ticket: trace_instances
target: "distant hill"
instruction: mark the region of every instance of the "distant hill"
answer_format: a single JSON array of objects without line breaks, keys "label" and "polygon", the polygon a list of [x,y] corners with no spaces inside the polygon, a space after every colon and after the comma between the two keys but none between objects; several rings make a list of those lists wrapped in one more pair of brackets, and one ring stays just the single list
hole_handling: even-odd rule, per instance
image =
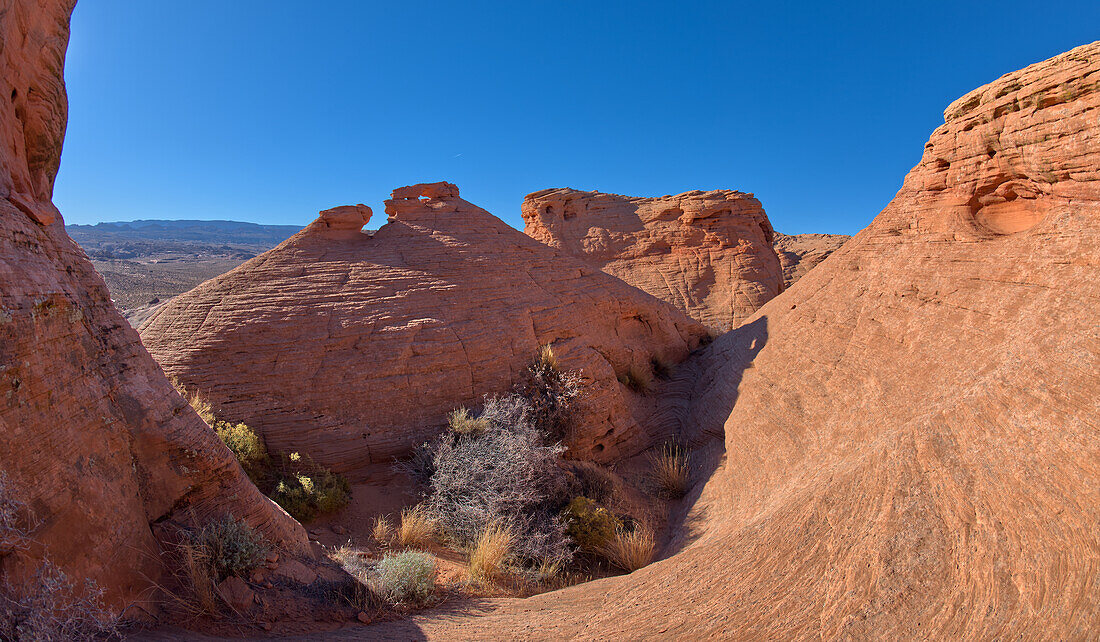
[{"label": "distant hill", "polygon": [[258,224],[223,220],[210,221],[190,220],[138,220],[126,222],[107,222],[94,225],[66,225],[66,232],[83,248],[105,280],[116,304],[135,325],[155,306],[277,245],[300,230],[299,226]]}]

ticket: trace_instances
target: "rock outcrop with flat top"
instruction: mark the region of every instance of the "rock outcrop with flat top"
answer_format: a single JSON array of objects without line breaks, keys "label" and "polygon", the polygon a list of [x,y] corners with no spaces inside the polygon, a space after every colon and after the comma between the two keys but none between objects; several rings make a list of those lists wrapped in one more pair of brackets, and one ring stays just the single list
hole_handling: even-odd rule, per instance
[{"label": "rock outcrop with flat top", "polygon": [[637,422],[651,411],[651,400],[618,382],[632,371],[652,376],[654,361],[672,363],[682,360],[706,334],[705,328],[669,305],[517,231],[485,211],[461,199],[454,184],[436,183],[398,188],[386,205],[389,221],[374,233],[361,231],[372,211],[362,204],[323,211],[317,220],[280,246],[172,300],[139,328],[145,344],[165,370],[211,399],[221,416],[258,428],[273,451],[299,451],[328,466],[355,476],[375,464],[387,465],[440,431],[449,411],[461,406],[478,407],[484,395],[506,391],[520,376],[542,345],[551,345],[563,368],[582,370],[588,391],[578,422],[566,440],[570,456],[605,461],[633,453],[647,445],[647,431]]},{"label": "rock outcrop with flat top", "polygon": [[729,190],[697,191],[656,198],[632,197],[562,188],[545,190],[527,195],[522,206],[527,235],[572,255],[671,304],[717,331],[730,330],[782,290],[783,276],[778,257],[772,247],[774,231],[759,201],[750,194]]},{"label": "rock outcrop with flat top", "polygon": [[60,214],[51,202],[65,128],[67,108],[62,73],[73,0],[7,1],[0,14],[0,214],[0,465],[12,495],[26,502],[31,512],[18,516],[32,543],[11,554],[10,542],[0,542],[0,572],[4,580],[18,586],[46,555],[80,586],[89,578],[106,589],[106,600],[116,609],[136,601],[146,613],[156,610],[153,585],[165,572],[154,524],[197,524],[229,512],[261,529],[277,547],[304,552],[308,545],[301,527],[256,490],[222,442],[176,392],[112,304],[105,285],[84,254],[66,234]]}]

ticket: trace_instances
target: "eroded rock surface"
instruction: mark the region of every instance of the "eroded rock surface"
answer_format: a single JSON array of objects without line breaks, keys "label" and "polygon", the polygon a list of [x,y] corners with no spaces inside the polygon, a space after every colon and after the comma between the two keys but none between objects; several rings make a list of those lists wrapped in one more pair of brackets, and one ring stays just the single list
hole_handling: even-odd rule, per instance
[{"label": "eroded rock surface", "polygon": [[579,258],[671,304],[715,330],[728,331],[781,291],[783,280],[779,260],[772,247],[774,231],[759,201],[751,195],[731,190],[697,191],[656,198],[632,197],[562,188],[530,193],[521,206],[527,235]]},{"label": "eroded rock surface", "polygon": [[165,370],[209,397],[221,415],[258,428],[273,451],[301,451],[324,464],[353,475],[372,464],[388,464],[438,432],[453,408],[478,405],[483,395],[508,390],[542,345],[551,344],[563,367],[583,371],[589,392],[580,421],[567,442],[572,456],[606,460],[644,448],[646,436],[635,420],[647,412],[650,401],[617,381],[630,370],[652,372],[652,361],[678,362],[700,343],[707,330],[670,306],[559,251],[540,244],[459,197],[455,185],[440,183],[399,188],[385,205],[390,220],[373,234],[360,231],[372,213],[363,205],[333,208],[280,246],[176,298],[156,312],[140,329],[144,342]]},{"label": "eroded rock surface", "polygon": [[528,634],[561,639],[1090,639],[1100,623],[1100,586],[1096,581],[1100,529],[1100,229],[1100,42],[1006,75],[953,103],[893,202],[868,227],[790,289],[709,347],[697,364],[696,397],[682,417],[682,430],[699,444],[724,432],[724,455],[695,463],[706,477],[709,462],[722,462],[703,489],[687,499],[694,507],[676,534],[683,551],[627,576],[602,580],[520,601],[497,601],[486,616],[456,621],[452,614],[429,614],[395,627],[424,638],[499,638]]},{"label": "eroded rock surface", "polygon": [[784,290],[788,288],[850,239],[849,235],[825,234],[808,234],[788,235],[776,232],[773,246],[782,266]]},{"label": "eroded rock surface", "polygon": [[0,334],[0,468],[7,474],[12,492],[28,503],[31,513],[20,520],[35,543],[21,552],[0,557],[3,579],[17,585],[45,554],[73,580],[92,579],[107,590],[106,597],[116,607],[137,602],[148,612],[155,611],[153,585],[163,571],[159,547],[150,525],[163,520],[189,523],[231,512],[263,530],[279,546],[305,551],[306,537],[300,526],[258,492],[214,433],[175,392],[133,331],[111,304],[106,287],[82,251],[65,233],[60,215],[51,201],[66,122],[66,101],[62,73],[72,0],[8,1],[0,11],[0,79]]}]

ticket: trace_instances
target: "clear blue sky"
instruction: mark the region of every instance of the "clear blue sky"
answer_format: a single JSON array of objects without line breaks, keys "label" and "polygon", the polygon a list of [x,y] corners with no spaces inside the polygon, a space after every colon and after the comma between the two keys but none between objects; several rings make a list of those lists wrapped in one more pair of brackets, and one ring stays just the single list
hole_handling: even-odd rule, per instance
[{"label": "clear blue sky", "polygon": [[75,11],[67,67],[71,117],[54,198],[69,223],[158,218],[226,219],[304,225],[325,207],[362,201],[376,210],[373,228],[385,221],[381,202],[395,186],[445,179],[459,185],[463,197],[519,227],[521,198],[533,190],[564,186],[646,196],[720,187],[755,192],[780,231],[855,233],[891,199],[951,100],[1005,73],[1100,37],[1100,2],[658,2],[542,1],[481,2],[224,0],[81,0]]}]

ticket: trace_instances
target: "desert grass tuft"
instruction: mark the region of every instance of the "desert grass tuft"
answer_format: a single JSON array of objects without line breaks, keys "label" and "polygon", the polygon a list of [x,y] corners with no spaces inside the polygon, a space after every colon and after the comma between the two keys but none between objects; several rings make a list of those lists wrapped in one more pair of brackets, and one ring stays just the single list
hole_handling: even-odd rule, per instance
[{"label": "desert grass tuft", "polygon": [[403,548],[415,548],[424,547],[432,542],[435,531],[435,523],[420,505],[402,510],[400,524],[397,530],[397,544]]},{"label": "desert grass tuft", "polygon": [[204,546],[192,541],[184,541],[179,546],[180,560],[184,576],[194,596],[194,602],[180,600],[181,603],[187,604],[194,613],[208,615],[218,613],[218,602],[215,589],[213,565],[210,555]]},{"label": "desert grass tuft", "polygon": [[546,344],[541,346],[540,345],[536,361],[538,365],[554,370],[559,370],[559,365],[558,360],[550,344]]},{"label": "desert grass tuft", "polygon": [[381,545],[387,546],[392,543],[394,536],[394,529],[387,515],[380,515],[375,518],[372,530],[372,537]]},{"label": "desert grass tuft", "polygon": [[488,524],[474,545],[470,554],[468,567],[470,580],[474,582],[492,582],[502,575],[505,563],[512,555],[512,551],[516,538],[515,534],[507,527],[496,524]]},{"label": "desert grass tuft", "polygon": [[484,417],[474,417],[465,407],[454,410],[448,415],[448,423],[451,430],[454,434],[471,436],[482,435],[491,427],[490,421]]},{"label": "desert grass tuft", "polygon": [[652,561],[655,551],[656,544],[653,530],[645,525],[639,523],[631,532],[620,528],[611,540],[603,547],[602,552],[606,559],[616,566],[628,572],[632,572],[647,565]]},{"label": "desert grass tuft", "polygon": [[619,375],[618,380],[632,391],[639,394],[644,394],[648,393],[652,385],[652,377],[650,373],[632,364],[628,368],[626,372]]},{"label": "desert grass tuft", "polygon": [[672,444],[665,444],[658,453],[652,453],[649,458],[651,465],[650,475],[653,483],[660,495],[669,498],[679,498],[685,495],[690,486],[690,468],[688,456],[684,449]]}]

